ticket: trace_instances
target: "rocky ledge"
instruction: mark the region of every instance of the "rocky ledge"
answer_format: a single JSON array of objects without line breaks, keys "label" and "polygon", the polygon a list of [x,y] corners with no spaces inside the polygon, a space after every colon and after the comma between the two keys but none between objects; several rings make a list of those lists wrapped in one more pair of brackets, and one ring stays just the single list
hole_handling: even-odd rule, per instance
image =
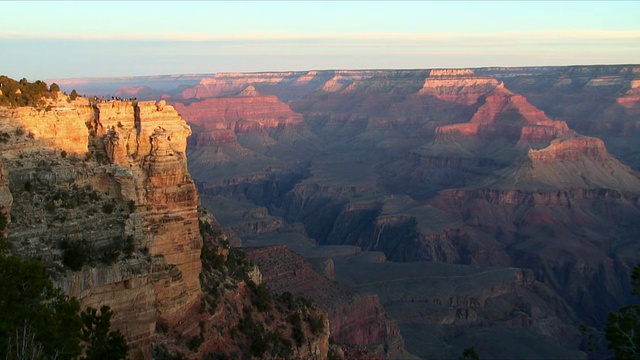
[{"label": "rocky ledge", "polygon": [[0,207],[13,219],[6,230],[13,251],[25,256],[37,256],[45,261],[57,285],[70,295],[78,298],[83,306],[110,305],[114,312],[113,325],[124,333],[131,347],[133,357],[147,357],[157,320],[176,325],[199,300],[201,292],[198,278],[201,271],[200,252],[202,241],[199,231],[197,214],[198,194],[186,166],[185,148],[190,129],[173,108],[163,103],[111,101],[92,102],[82,98],[72,101],[65,97],[51,103],[46,110],[37,111],[31,108],[0,108],[0,131],[8,135],[1,145],[2,163],[0,174]]}]

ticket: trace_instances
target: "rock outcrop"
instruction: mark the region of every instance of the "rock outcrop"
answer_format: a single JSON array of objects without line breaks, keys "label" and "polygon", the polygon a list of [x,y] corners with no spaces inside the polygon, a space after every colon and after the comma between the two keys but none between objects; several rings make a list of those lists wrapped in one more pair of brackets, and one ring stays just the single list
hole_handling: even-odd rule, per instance
[{"label": "rock outcrop", "polygon": [[173,108],[161,102],[117,102],[99,103],[94,106],[97,116],[94,120],[95,135],[92,140],[95,148],[99,150],[101,141],[109,163],[125,169],[119,180],[120,200],[128,203],[132,201],[141,216],[140,229],[132,230],[143,234],[140,246],[148,249],[150,254],[163,256],[168,264],[177,265],[185,288],[172,291],[161,286],[156,290],[167,299],[158,299],[160,313],[168,319],[170,324],[177,322],[184,311],[184,307],[194,303],[200,294],[199,276],[201,269],[200,257],[201,239],[199,232],[197,215],[198,195],[193,181],[187,170],[186,155],[186,139],[191,133],[190,129]]},{"label": "rock outcrop", "polygon": [[287,105],[279,101],[277,97],[272,95],[262,95],[252,86],[248,86],[235,97],[211,98],[185,106],[180,103],[173,104],[177,111],[188,119],[194,124],[202,126],[206,129],[217,130],[229,129],[238,132],[246,132],[259,129],[268,129],[289,126],[299,126],[303,120],[301,114],[294,113]]},{"label": "rock outcrop", "polygon": [[[110,305],[114,312],[113,325],[124,333],[132,348],[132,357],[148,357],[157,320],[176,325],[197,303],[201,293],[199,281],[201,240],[197,213],[198,195],[187,169],[185,150],[190,129],[170,106],[162,108],[154,102],[137,103],[116,101],[91,103],[83,98],[69,102],[63,100],[53,103],[48,111],[37,111],[31,108],[1,109],[0,128],[11,136],[2,146],[3,180],[9,179],[9,189],[15,200],[10,209],[13,221],[8,228],[8,238],[16,253],[39,256],[49,267],[56,268],[54,280],[69,295],[77,297],[84,306]],[[2,192],[4,204],[11,203],[9,194]],[[71,261],[70,248],[79,249]]]},{"label": "rock outcrop", "polygon": [[396,324],[389,318],[375,295],[359,293],[329,280],[314,271],[308,262],[285,246],[274,246],[263,248],[248,248],[247,253],[249,258],[258,265],[263,276],[263,282],[276,294],[287,292],[310,299],[329,314],[330,333],[333,339],[338,343],[345,346],[358,346],[366,348],[373,352],[381,353],[391,359],[396,358],[404,349],[402,339]]}]

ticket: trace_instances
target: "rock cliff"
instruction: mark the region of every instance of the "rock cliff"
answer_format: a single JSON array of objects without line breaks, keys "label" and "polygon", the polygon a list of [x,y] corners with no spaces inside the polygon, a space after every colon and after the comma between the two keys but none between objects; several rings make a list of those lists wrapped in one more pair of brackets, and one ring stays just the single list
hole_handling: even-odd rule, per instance
[{"label": "rock cliff", "polygon": [[[186,167],[185,148],[190,129],[171,107],[153,102],[136,103],[115,101],[91,103],[84,98],[69,102],[62,99],[51,104],[47,111],[37,111],[31,108],[0,109],[0,129],[11,136],[2,144],[3,180],[9,179],[9,191],[15,201],[10,208],[12,222],[8,227],[8,237],[14,252],[27,256],[39,256],[52,269],[56,284],[69,294],[78,298],[84,306],[110,305],[115,312],[114,325],[124,333],[133,349],[133,357],[148,355],[157,320],[175,324],[183,318],[189,308],[197,304],[201,293],[199,284],[201,240],[196,209],[199,197]],[[10,196],[3,190],[3,203],[11,205]]]},{"label": "rock cliff", "polygon": [[258,265],[263,275],[263,282],[276,294],[287,292],[313,300],[315,304],[328,313],[332,338],[338,343],[347,347],[356,345],[365,348],[374,353],[382,353],[389,359],[397,358],[404,350],[403,343],[397,325],[387,316],[376,295],[359,293],[330,281],[314,271],[309,263],[303,258],[290,250],[284,245],[264,248],[250,248],[247,252],[249,258]]}]

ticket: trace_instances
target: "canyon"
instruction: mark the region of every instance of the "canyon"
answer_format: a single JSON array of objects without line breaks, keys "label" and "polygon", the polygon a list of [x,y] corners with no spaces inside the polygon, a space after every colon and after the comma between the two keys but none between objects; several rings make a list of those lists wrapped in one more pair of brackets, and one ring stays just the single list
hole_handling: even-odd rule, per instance
[{"label": "canyon", "polygon": [[341,345],[330,345],[327,314],[310,304],[298,301],[286,307],[281,300],[264,297],[259,269],[228,249],[226,238],[212,229],[219,225],[210,214],[200,208],[197,189],[187,169],[186,148],[191,129],[175,110],[164,101],[136,101],[73,99],[58,93],[44,108],[0,107],[0,124],[2,159],[0,170],[0,208],[9,225],[2,228],[12,254],[41,260],[56,286],[69,296],[76,298],[83,308],[108,306],[113,310],[112,326],[126,337],[131,359],[168,358],[247,357],[327,358],[330,351],[342,353]]},{"label": "canyon", "polygon": [[[481,357],[540,358],[586,358],[579,329],[582,324],[601,330],[608,313],[631,301],[628,271],[639,262],[640,198],[638,131],[640,65],[412,70],[337,70],[186,76],[153,88],[157,79],[138,78],[96,83],[95,94],[103,92],[141,99],[139,113],[132,105],[121,109],[108,102],[98,104],[99,122],[92,107],[73,109],[88,123],[90,136],[58,145],[52,129],[40,130],[33,124],[32,135],[53,147],[74,146],[65,152],[83,151],[83,140],[96,158],[118,167],[101,174],[120,208],[122,235],[131,234],[140,248],[146,248],[165,280],[149,281],[144,294],[159,293],[160,323],[182,328],[174,314],[193,313],[198,263],[197,213],[192,212],[198,200],[216,218],[216,227],[232,245],[246,248],[248,257],[259,267],[263,285],[280,295],[288,293],[312,300],[327,316],[329,331],[347,356],[453,358],[472,345]],[[43,251],[34,220],[17,217],[10,227],[29,229],[13,241],[31,252]],[[139,128],[146,118],[160,117],[180,115],[192,129],[176,124]],[[32,179],[5,159],[3,178]],[[79,283],[93,284],[121,274],[74,275]],[[7,209],[28,206],[0,193]],[[132,258],[125,270],[144,278]],[[182,244],[170,244],[164,233],[179,234]],[[133,214],[124,214],[130,200],[137,206]],[[141,338],[154,331],[136,330]],[[73,80],[60,85],[72,90]],[[138,138],[153,139],[142,145]],[[164,103],[141,101],[164,99]]]}]

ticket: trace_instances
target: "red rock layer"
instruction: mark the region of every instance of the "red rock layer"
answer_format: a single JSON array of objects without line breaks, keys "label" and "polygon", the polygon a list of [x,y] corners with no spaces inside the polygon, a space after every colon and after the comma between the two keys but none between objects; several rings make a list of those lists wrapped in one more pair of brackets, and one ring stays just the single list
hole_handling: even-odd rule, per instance
[{"label": "red rock layer", "polygon": [[416,95],[431,95],[443,100],[468,105],[475,104],[479,98],[495,87],[499,86],[499,82],[495,79],[491,78],[476,76],[464,71],[460,72],[451,71],[447,72],[432,70],[430,76],[425,79],[422,89]]},{"label": "red rock layer", "polygon": [[300,256],[292,252],[285,245],[262,248],[247,249],[247,256],[259,267],[263,277],[263,281],[274,293],[278,294],[288,291],[297,296],[303,296],[314,301],[314,303],[329,314],[330,334],[339,344],[364,346],[379,349],[386,348],[387,355],[399,354],[403,349],[403,344],[397,325],[390,320],[380,304],[376,295],[356,293],[343,286],[329,280],[312,270],[311,265]]},{"label": "red rock layer", "polygon": [[474,114],[469,123],[461,123],[437,127],[435,132],[438,139],[446,139],[457,136],[468,137],[499,134],[510,138],[519,137],[521,142],[534,143],[547,143],[553,139],[566,134],[570,131],[565,122],[550,120],[543,112],[532,105],[523,97],[512,93],[501,84],[486,95],[484,102]]},{"label": "red rock layer", "polygon": [[[214,139],[226,136],[224,131],[247,132],[265,129],[272,129],[287,126],[294,126],[302,124],[302,115],[294,112],[285,104],[279,101],[276,96],[259,94],[251,85],[236,97],[212,98],[190,104],[186,106],[180,103],[173,104],[177,111],[191,123],[201,126],[207,131],[211,131]],[[218,136],[218,132],[223,134]]]},{"label": "red rock layer", "polygon": [[584,156],[594,160],[606,161],[609,157],[608,153],[602,140],[596,138],[586,137],[578,137],[580,138],[559,139],[553,140],[549,146],[543,149],[537,150],[533,149],[529,151],[528,156],[531,160],[538,162],[542,162],[569,161],[578,159]]}]

